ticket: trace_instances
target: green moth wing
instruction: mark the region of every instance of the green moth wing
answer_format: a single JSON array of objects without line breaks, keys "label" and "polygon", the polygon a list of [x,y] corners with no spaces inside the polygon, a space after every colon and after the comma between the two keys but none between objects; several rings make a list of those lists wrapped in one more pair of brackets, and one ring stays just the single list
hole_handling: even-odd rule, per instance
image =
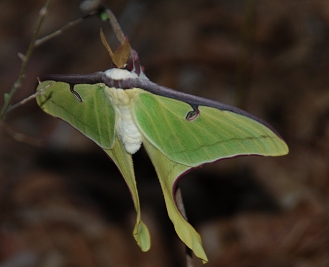
[{"label": "green moth wing", "polygon": [[195,167],[224,158],[233,157],[239,155],[252,155],[275,156],[287,154],[288,148],[285,142],[272,130],[263,124],[253,119],[238,113],[227,110],[221,110],[213,107],[205,106],[198,106],[199,114],[192,120],[187,119],[187,115],[191,112],[191,106],[179,100],[169,98],[152,94],[145,91],[139,95],[134,108],[137,123],[144,136],[165,155],[174,162],[180,163],[188,166]]},{"label": "green moth wing", "polygon": [[122,40],[119,48],[113,52],[109,46],[104,35],[101,30],[101,39],[108,51],[112,60],[112,68],[106,71],[80,75],[47,75],[38,87],[37,103],[48,114],[63,119],[91,139],[104,150],[117,166],[129,187],[137,214],[133,235],[143,251],[147,251],[150,247],[150,236],[146,226],[141,219],[140,205],[131,155],[137,151],[142,142],[154,166],[162,188],[169,217],[172,221],[179,237],[205,264],[208,260],[202,246],[201,237],[182,215],[176,204],[175,196],[175,188],[179,177],[191,169],[220,159],[243,155],[280,156],[288,153],[288,147],[275,131],[257,118],[245,112],[221,103],[176,91],[153,83],[146,77],[140,64],[137,52],[131,48],[128,39]]},{"label": "green moth wing", "polygon": [[137,243],[143,251],[149,251],[151,244],[149,232],[145,224],[142,222],[141,217],[140,205],[135,176],[134,171],[132,158],[131,154],[127,153],[123,145],[116,136],[115,144],[112,149],[104,149],[104,150],[114,162],[120,171],[126,182],[129,189],[131,193],[134,204],[135,209],[137,212],[136,222],[133,231],[133,235]]},{"label": "green moth wing", "polygon": [[182,215],[178,208],[176,204],[175,193],[175,186],[178,178],[192,167],[184,165],[175,162],[171,160],[151,143],[146,137],[143,141],[143,144],[148,154],[157,173],[164,197],[167,209],[168,215],[174,226],[175,230],[179,237],[194,253],[198,258],[202,259],[203,263],[209,262],[202,245],[202,241],[200,236],[192,226],[188,222]]},{"label": "green moth wing", "polygon": [[169,216],[173,223],[176,231],[181,240],[206,264],[207,257],[203,249],[200,236],[184,218],[176,205],[175,194],[175,188],[178,178],[190,169],[211,162],[221,159],[241,155],[249,155],[278,156],[288,153],[288,148],[285,142],[271,129],[259,122],[241,114],[226,110],[221,110],[213,107],[203,106],[198,106],[199,114],[192,120],[186,119],[191,111],[191,106],[181,101],[153,94],[143,91],[135,102],[134,109],[136,123],[142,133],[144,146],[156,170],[163,192]]},{"label": "green moth wing", "polygon": [[70,91],[70,85],[67,83],[51,81],[43,81],[36,90],[40,92],[36,99],[39,106],[47,113],[51,115],[62,119],[70,124],[91,139],[103,149],[114,162],[123,176],[131,193],[134,204],[137,214],[136,223],[133,231],[133,235],[136,241],[143,251],[149,250],[150,246],[150,236],[147,228],[141,219],[140,205],[133,166],[132,158],[131,154],[127,153],[115,133],[115,122],[116,118],[115,113],[110,101],[104,91],[105,85],[97,83],[93,85],[85,84],[79,84],[74,87],[75,92],[84,100],[80,104]]},{"label": "green moth wing", "polygon": [[[38,86],[37,90],[43,90],[42,94],[39,94],[36,99],[39,106],[47,113],[53,116],[58,117],[69,123],[85,135],[91,139],[102,148],[108,149],[112,148],[114,144],[115,112],[109,100],[106,96],[104,90],[104,84],[96,84],[92,85],[82,84],[76,85],[74,89],[77,91],[85,103],[79,103],[75,97],[74,98],[70,92],[70,87],[69,83],[50,81],[44,81]],[[90,90],[92,90],[93,94],[90,94]]]},{"label": "green moth wing", "polygon": [[[126,130],[137,128],[145,148],[156,170],[163,192],[168,213],[178,235],[181,239],[203,262],[207,262],[207,257],[203,249],[200,236],[190,224],[184,218],[176,205],[175,194],[175,187],[179,178],[190,169],[225,158],[243,155],[280,156],[288,153],[288,148],[286,144],[271,127],[257,118],[245,112],[221,103],[182,93],[154,84],[144,76],[121,69],[113,68],[105,72],[82,75],[49,75],[51,79],[64,82],[47,81],[40,84],[38,90],[43,92],[37,97],[38,103],[44,111],[68,122],[102,147],[120,170],[131,192],[137,214],[136,222],[133,234],[137,242],[144,252],[150,248],[150,238],[147,228],[141,219],[140,207],[131,154],[122,136]],[[121,132],[120,127],[116,127],[116,116],[127,117],[127,109],[134,122],[134,127],[125,129]],[[129,103],[124,108],[124,113],[120,114],[122,106],[112,106],[121,101]],[[115,101],[110,97],[116,97]]]}]

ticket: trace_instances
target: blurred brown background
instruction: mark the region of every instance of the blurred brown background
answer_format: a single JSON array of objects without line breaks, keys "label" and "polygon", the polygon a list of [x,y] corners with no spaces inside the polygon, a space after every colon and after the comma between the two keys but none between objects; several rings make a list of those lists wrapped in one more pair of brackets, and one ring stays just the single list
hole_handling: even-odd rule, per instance
[{"label": "blurred brown background", "polygon": [[[263,0],[157,0],[109,1],[104,1],[117,16],[132,45],[138,52],[146,73],[154,82],[179,90],[239,106],[269,122],[279,131],[290,147],[290,155],[277,158],[244,157],[221,161],[191,172],[180,181],[189,219],[202,236],[205,250],[209,258],[208,267],[258,267],[267,266],[280,267],[329,266],[329,45],[329,1]],[[131,235],[135,214],[128,190],[116,167],[97,146],[66,124],[43,113],[33,100],[9,114],[5,121],[19,133],[44,140],[44,145],[40,147],[15,140],[8,132],[10,128],[0,130],[0,267],[17,267],[40,266],[47,267],[70,266],[88,267],[109,266],[123,267],[134,266],[184,266],[184,247],[176,235],[167,215],[161,191],[151,163],[142,149],[134,156],[138,187],[142,204],[142,215],[151,232],[152,248],[148,253],[142,253]],[[14,102],[31,95],[35,89],[37,76],[49,73],[89,73],[109,68],[110,60],[99,39],[99,27],[103,28],[113,47],[117,45],[109,26],[94,18],[89,19],[36,49],[28,66],[23,84],[15,96]],[[32,35],[43,0],[0,0],[0,83],[1,95],[9,91],[18,74],[21,62],[16,53],[25,53]],[[47,35],[83,14],[79,9],[80,1],[53,0],[39,36]],[[202,266],[201,261],[195,258],[195,266]]]}]

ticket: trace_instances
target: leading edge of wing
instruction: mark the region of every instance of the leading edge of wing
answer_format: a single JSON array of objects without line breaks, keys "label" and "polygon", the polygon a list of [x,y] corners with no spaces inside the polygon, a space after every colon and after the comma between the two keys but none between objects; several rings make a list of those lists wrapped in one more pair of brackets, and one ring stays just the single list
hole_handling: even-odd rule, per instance
[{"label": "leading edge of wing", "polygon": [[[282,139],[278,132],[269,124],[258,117],[247,112],[239,108],[213,100],[185,93],[178,91],[162,86],[161,86],[146,79],[138,79],[138,81],[134,81],[135,87],[140,88],[149,92],[157,95],[166,97],[184,102],[190,105],[193,109],[197,109],[199,106],[203,106],[212,107],[223,111],[227,111],[235,113],[240,115],[245,116],[258,122],[269,128],[271,130]],[[130,81],[127,80],[122,82],[130,85]]]},{"label": "leading edge of wing", "polygon": [[178,100],[186,103],[190,105],[193,109],[197,109],[199,105],[200,106],[205,106],[212,107],[218,109],[235,113],[245,116],[258,122],[264,125],[270,129],[282,139],[276,130],[270,125],[261,119],[239,108],[213,100],[189,94],[174,90],[167,87],[156,84],[146,78],[134,78],[118,79],[114,79],[110,77],[104,72],[96,72],[89,74],[81,74],[59,75],[55,74],[49,75],[44,76],[42,80],[46,79],[65,82],[72,85],[79,84],[89,84],[104,83],[106,86],[111,87],[125,89],[139,88],[154,94],[165,97]]}]

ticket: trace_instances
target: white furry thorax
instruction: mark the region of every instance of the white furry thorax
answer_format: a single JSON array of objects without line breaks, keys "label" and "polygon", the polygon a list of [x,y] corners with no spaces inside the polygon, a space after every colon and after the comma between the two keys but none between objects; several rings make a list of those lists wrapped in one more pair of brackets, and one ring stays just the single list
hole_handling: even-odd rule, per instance
[{"label": "white furry thorax", "polygon": [[138,78],[138,75],[136,73],[132,72],[129,71],[124,69],[113,68],[108,70],[107,70],[104,72],[106,75],[108,77],[115,80],[123,80],[131,78]]},{"label": "white furry thorax", "polygon": [[[141,134],[135,124],[130,110],[135,93],[133,89],[125,90],[118,88],[113,88],[105,87],[105,92],[112,104],[115,111],[116,117],[116,123],[115,127],[119,137],[124,146],[126,151],[131,154],[136,153],[139,149],[142,143],[142,138]],[[137,74],[127,71],[128,70],[116,69],[115,68],[106,71],[105,74],[109,77],[113,79],[119,80],[133,78],[138,78]]]}]

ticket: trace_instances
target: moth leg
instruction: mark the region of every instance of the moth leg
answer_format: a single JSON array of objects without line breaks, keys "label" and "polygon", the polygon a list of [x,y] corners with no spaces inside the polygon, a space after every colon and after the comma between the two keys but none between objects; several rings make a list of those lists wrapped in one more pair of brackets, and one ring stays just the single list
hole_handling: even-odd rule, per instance
[{"label": "moth leg", "polygon": [[198,109],[198,106],[196,105],[191,105],[191,106],[193,110],[188,112],[185,118],[186,120],[191,121],[195,119],[199,116],[200,112]]},{"label": "moth leg", "polygon": [[70,91],[81,104],[83,102],[81,97],[74,89],[75,84],[74,86],[74,84],[70,84]]}]

